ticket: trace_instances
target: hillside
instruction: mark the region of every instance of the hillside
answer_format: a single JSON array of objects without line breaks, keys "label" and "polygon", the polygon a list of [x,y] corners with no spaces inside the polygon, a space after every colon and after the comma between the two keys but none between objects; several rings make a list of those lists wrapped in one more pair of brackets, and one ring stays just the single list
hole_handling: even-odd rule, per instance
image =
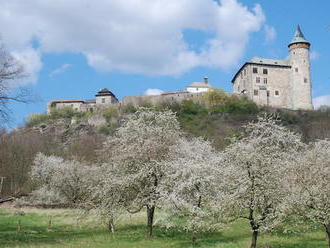
[{"label": "hillside", "polygon": [[[98,151],[107,136],[112,135],[130,113],[137,111],[135,107],[129,105],[122,107],[110,107],[96,113],[78,112],[66,107],[60,110],[54,110],[49,114],[32,114],[24,127],[9,133],[2,132],[0,138],[0,174],[5,177],[2,190],[4,195],[18,195],[28,193],[33,188],[28,175],[33,159],[38,152],[57,155],[64,157],[93,162],[98,160]],[[236,99],[232,97],[228,97],[211,105],[201,104],[190,101],[185,101],[181,103],[169,103],[154,107],[155,111],[161,111],[165,109],[170,109],[175,112],[182,128],[187,136],[201,136],[211,141],[219,151],[229,144],[230,137],[241,135],[242,126],[251,121],[256,120],[258,115],[271,114],[278,116],[282,124],[301,134],[304,142],[308,142],[313,140],[330,138],[330,110],[326,109],[315,111],[293,111],[259,108],[253,103],[245,99]],[[151,107],[146,103],[144,107]]]}]

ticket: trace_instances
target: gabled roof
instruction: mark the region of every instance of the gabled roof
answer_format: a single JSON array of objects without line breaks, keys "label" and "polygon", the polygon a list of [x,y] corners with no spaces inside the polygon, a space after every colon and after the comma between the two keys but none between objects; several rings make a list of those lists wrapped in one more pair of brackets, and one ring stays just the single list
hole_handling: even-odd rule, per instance
[{"label": "gabled roof", "polygon": [[297,43],[306,43],[310,45],[310,41],[309,43],[305,38],[304,35],[301,30],[300,25],[298,25],[294,35],[293,39],[289,45],[290,46]]}]

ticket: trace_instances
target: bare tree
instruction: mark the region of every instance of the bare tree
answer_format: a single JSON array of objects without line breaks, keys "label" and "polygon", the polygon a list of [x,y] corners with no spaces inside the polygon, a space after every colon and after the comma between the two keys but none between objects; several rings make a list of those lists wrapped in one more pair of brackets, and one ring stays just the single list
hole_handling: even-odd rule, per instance
[{"label": "bare tree", "polygon": [[11,94],[14,88],[12,83],[16,80],[21,79],[26,76],[25,70],[23,65],[11,55],[8,52],[3,45],[0,39],[0,120],[2,123],[9,120],[10,110],[8,106],[9,102],[14,101],[24,103],[32,102],[30,89],[22,88],[15,89],[15,94]]}]

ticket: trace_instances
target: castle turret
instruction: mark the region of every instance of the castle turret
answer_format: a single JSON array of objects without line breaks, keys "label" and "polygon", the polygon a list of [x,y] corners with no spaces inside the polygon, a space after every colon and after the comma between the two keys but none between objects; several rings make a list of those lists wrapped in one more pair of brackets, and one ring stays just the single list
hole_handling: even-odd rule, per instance
[{"label": "castle turret", "polygon": [[105,88],[101,90],[95,95],[96,97],[96,105],[109,105],[113,104],[118,103],[118,100],[114,94],[106,88]]},{"label": "castle turret", "polygon": [[299,25],[295,33],[292,42],[288,46],[290,50],[291,77],[290,83],[289,96],[289,109],[298,109],[309,110],[313,109],[312,100],[312,96],[311,92],[312,86],[310,68],[310,59],[309,50],[311,44],[305,38],[303,34]]}]

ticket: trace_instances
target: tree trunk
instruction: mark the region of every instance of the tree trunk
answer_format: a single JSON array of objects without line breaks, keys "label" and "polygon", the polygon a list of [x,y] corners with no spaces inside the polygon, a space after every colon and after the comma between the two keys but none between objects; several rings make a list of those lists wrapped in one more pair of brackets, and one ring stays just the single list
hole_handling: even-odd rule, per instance
[{"label": "tree trunk", "polygon": [[153,223],[154,215],[155,207],[154,205],[152,206],[147,206],[147,216],[148,220],[147,223],[148,233],[149,237],[151,237],[153,233]]},{"label": "tree trunk", "polygon": [[327,235],[328,243],[328,247],[330,248],[330,224],[324,224],[325,230]]},{"label": "tree trunk", "polygon": [[108,224],[108,231],[112,233],[116,232],[115,231],[115,227],[113,218],[110,218]]},{"label": "tree trunk", "polygon": [[192,244],[195,245],[196,245],[197,235],[196,231],[193,231],[192,234]]},{"label": "tree trunk", "polygon": [[258,231],[259,230],[253,230],[252,239],[251,246],[249,247],[253,248],[256,248],[257,246]]}]

